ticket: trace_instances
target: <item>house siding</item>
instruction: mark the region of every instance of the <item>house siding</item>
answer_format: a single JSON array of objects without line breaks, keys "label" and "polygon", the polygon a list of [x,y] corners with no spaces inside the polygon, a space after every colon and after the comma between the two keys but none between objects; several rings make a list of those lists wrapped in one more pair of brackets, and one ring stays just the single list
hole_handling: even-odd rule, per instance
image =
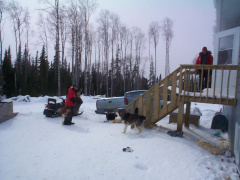
[{"label": "house siding", "polygon": [[[216,33],[218,34],[225,31],[240,27],[240,13],[239,9],[240,5],[240,0],[214,0],[214,4],[216,9],[216,20],[217,24],[216,29]],[[240,72],[238,73],[237,92],[237,102],[236,106],[223,106],[223,112],[226,117],[227,117],[228,121],[228,133],[232,151],[235,152],[236,162],[238,169],[239,173],[240,171],[240,147],[239,143],[240,137],[234,137],[236,136],[236,132],[235,132],[238,128],[238,136],[240,136],[239,131],[240,131],[239,126],[240,128]],[[236,61],[234,62],[239,65],[240,65],[240,56],[239,58],[240,50],[239,46],[240,42],[238,38],[238,43],[236,40],[236,44],[234,44],[233,48],[238,49],[239,49],[239,53],[234,57]],[[217,51],[218,47],[217,43],[214,50]],[[217,61],[216,57],[215,59],[216,63]]]},{"label": "house siding", "polygon": [[[237,87],[238,85],[237,92],[237,102],[236,106],[223,106],[223,112],[226,117],[227,117],[229,125],[228,126],[228,133],[232,151],[234,152],[235,146],[235,137],[236,139],[235,134],[236,123],[239,127],[240,125],[240,73],[238,74],[238,78]],[[238,171],[240,171],[240,163],[237,164],[238,168]],[[240,152],[240,150],[237,146],[237,152]],[[238,160],[239,159],[237,162],[240,162],[240,158],[239,156]]]}]

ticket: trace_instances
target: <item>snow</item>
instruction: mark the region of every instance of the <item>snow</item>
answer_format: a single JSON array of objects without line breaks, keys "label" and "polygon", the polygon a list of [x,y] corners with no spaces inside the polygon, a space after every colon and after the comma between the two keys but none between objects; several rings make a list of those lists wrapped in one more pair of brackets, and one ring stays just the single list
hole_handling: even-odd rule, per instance
[{"label": "snow", "polygon": [[[64,127],[61,123],[61,117],[52,118],[48,118],[43,115],[44,106],[47,102],[47,96],[44,97],[29,97],[30,101],[23,101],[26,97],[13,98],[14,112],[20,112],[16,117],[0,124],[0,176],[2,180],[11,180],[16,179],[25,180],[32,179],[36,180],[49,179],[55,179],[62,180],[71,179],[111,180],[127,180],[140,179],[153,180],[157,179],[164,180],[173,180],[177,179],[181,180],[192,179],[196,180],[209,179],[223,179],[229,177],[233,180],[239,179],[235,164],[231,162],[221,161],[222,156],[215,156],[196,145],[196,139],[206,140],[218,145],[220,138],[212,135],[217,132],[221,132],[221,138],[227,138],[227,135],[218,130],[210,130],[211,121],[215,113],[219,111],[222,106],[209,104],[199,104],[192,103],[191,108],[199,108],[202,114],[199,129],[191,124],[189,130],[184,128],[184,134],[182,138],[167,136],[167,130],[176,130],[176,124],[168,124],[168,116],[158,122],[158,127],[151,129],[143,129],[142,134],[136,134],[139,130],[128,127],[126,134],[122,133],[124,126],[122,123],[104,123],[106,116],[95,114],[96,102],[97,97],[82,97],[84,104],[80,107],[84,112],[81,116],[73,117],[74,125]],[[122,149],[129,146],[134,152],[123,152]],[[13,99],[8,99],[4,101],[10,101]]]}]

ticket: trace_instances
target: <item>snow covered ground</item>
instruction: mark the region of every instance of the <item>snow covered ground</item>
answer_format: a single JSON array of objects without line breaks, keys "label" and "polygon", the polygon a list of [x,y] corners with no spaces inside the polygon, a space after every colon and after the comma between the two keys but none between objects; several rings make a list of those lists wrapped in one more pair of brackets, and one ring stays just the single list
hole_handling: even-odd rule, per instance
[{"label": "snow covered ground", "polygon": [[[202,113],[199,129],[191,124],[189,130],[184,128],[184,134],[182,138],[172,137],[166,133],[169,129],[176,130],[176,124],[168,124],[168,116],[159,122],[157,128],[151,129],[143,129],[142,134],[136,134],[138,129],[132,129],[128,128],[126,134],[122,133],[124,125],[119,123],[106,123],[104,115],[95,114],[95,109],[96,97],[83,97],[83,104],[81,108],[84,112],[81,116],[73,117],[73,121],[76,125],[66,126],[61,125],[61,117],[51,118],[46,118],[42,113],[48,97],[29,98],[30,102],[22,101],[24,97],[14,99],[14,112],[20,112],[16,117],[0,124],[0,180],[11,180],[15,179],[26,180],[54,180],[90,179],[93,180],[131,180],[135,179],[144,180],[184,180],[188,179],[195,180],[212,179],[216,180],[225,179],[229,177],[233,180],[239,179],[235,164],[230,162],[221,161],[221,156],[216,156],[203,149],[196,145],[196,138],[217,144],[219,143],[221,137],[215,137],[213,134],[221,131],[209,129],[214,114],[220,110],[221,106],[208,104],[196,104],[192,103],[192,108],[198,107]],[[122,148],[129,147],[133,149],[133,152],[123,152]],[[221,134],[223,138],[227,138],[227,134]]]}]

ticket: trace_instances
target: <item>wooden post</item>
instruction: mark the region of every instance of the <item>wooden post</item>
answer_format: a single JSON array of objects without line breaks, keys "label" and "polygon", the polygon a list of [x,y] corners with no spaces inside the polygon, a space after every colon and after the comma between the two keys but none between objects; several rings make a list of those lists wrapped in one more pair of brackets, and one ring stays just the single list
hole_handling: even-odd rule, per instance
[{"label": "wooden post", "polygon": [[[168,93],[168,78],[165,78],[163,88],[163,112],[166,113],[167,111],[167,107]],[[160,98],[158,103],[159,105],[160,100]]]},{"label": "wooden post", "polygon": [[177,72],[178,71],[174,72],[172,79],[172,83],[171,96],[171,101],[172,103],[176,103],[176,94],[177,80]]},{"label": "wooden post", "polygon": [[145,98],[146,98],[145,102],[146,101],[145,105],[146,103],[146,121],[144,121],[144,126],[146,127],[151,124],[152,117],[153,113],[153,102],[151,96],[151,91],[150,91],[146,94]]},{"label": "wooden post", "polygon": [[187,102],[186,104],[186,108],[185,121],[185,127],[188,128],[189,128],[190,114],[190,112],[191,102]]},{"label": "wooden post", "polygon": [[143,115],[143,98],[142,94],[139,98],[138,112],[138,115]]},{"label": "wooden post", "polygon": [[178,105],[179,104],[178,114],[177,129],[178,131],[182,131],[183,118],[184,108],[184,102],[183,101],[179,101]]},{"label": "wooden post", "polygon": [[154,98],[155,96],[154,106],[155,110],[154,108],[154,119],[158,119],[159,115],[160,103],[160,99],[159,86],[157,86],[155,87],[155,91]]}]

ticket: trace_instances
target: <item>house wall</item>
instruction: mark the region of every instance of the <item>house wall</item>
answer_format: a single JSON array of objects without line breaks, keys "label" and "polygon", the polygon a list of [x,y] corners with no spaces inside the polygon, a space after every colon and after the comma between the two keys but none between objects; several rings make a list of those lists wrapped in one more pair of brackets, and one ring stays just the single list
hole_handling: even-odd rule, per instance
[{"label": "house wall", "polygon": [[238,167],[238,171],[240,172],[240,133],[240,94],[240,72],[238,78],[238,82],[237,97],[238,97],[236,106],[223,106],[223,112],[226,117],[227,117],[229,125],[228,126],[228,133],[231,145],[231,149],[234,153],[236,159],[236,163]]},{"label": "house wall", "polygon": [[[226,60],[226,64],[231,64],[240,65],[240,35],[239,31],[240,27],[240,13],[239,9],[240,5],[240,0],[214,0],[214,4],[216,9],[216,30],[214,50],[215,54],[214,55],[214,64],[219,64],[218,59],[219,51],[224,51],[231,55],[227,57],[231,57],[232,53],[232,61],[233,62]],[[240,171],[240,72],[238,73],[237,90],[237,102],[236,106],[223,106],[223,113],[227,118],[229,123],[228,130],[229,137],[231,144],[231,148],[234,153],[239,173]],[[228,36],[227,38],[222,40],[225,41],[222,48],[220,37],[224,34],[227,36],[227,33],[234,34],[230,31],[237,31],[234,38],[233,47],[229,46],[230,43],[232,43]],[[231,51],[232,48],[232,52]]]},{"label": "house wall", "polygon": [[216,19],[217,23],[216,32],[220,32],[223,31],[240,26],[240,18],[239,20],[240,13],[239,9],[240,5],[240,0],[214,0],[214,4],[217,11],[216,12]]}]

